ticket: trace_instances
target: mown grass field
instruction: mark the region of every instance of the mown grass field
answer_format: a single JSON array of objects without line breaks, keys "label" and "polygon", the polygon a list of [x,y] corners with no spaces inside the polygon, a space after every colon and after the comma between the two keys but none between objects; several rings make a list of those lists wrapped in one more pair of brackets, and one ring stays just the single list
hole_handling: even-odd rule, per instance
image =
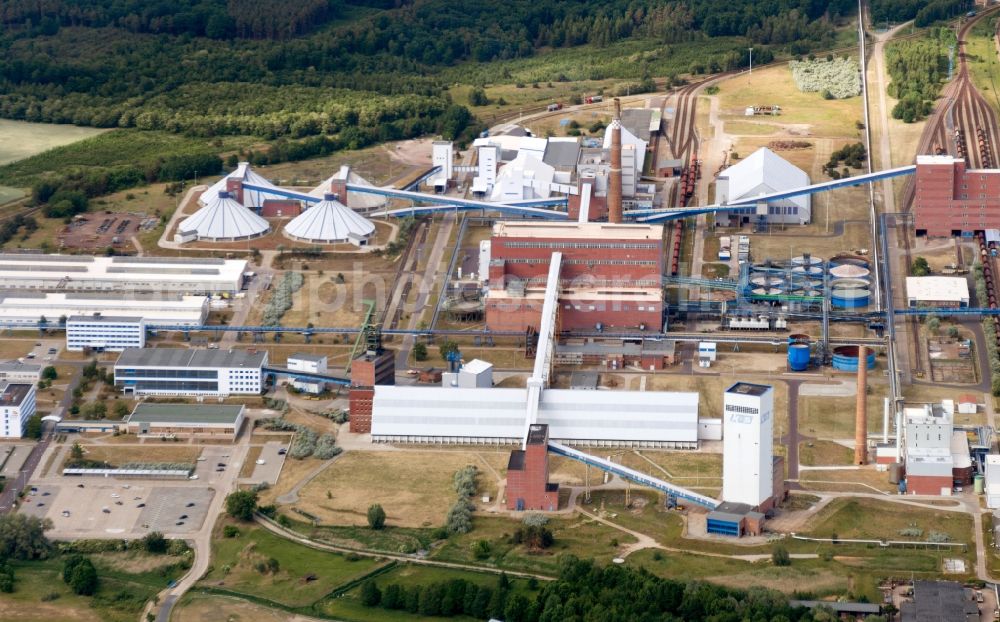
[{"label": "mown grass field", "polygon": [[54,148],[70,144],[106,132],[101,129],[69,125],[37,123],[0,119],[0,165],[24,159]]},{"label": "mown grass field", "polygon": [[456,498],[452,482],[455,472],[469,464],[475,465],[480,471],[480,493],[495,497],[497,489],[497,476],[485,466],[484,459],[498,472],[506,466],[507,456],[506,452],[437,450],[348,452],[302,489],[296,506],[318,516],[323,524],[365,525],[367,508],[373,503],[381,503],[387,514],[387,525],[413,527],[439,526],[444,523],[445,515]]}]

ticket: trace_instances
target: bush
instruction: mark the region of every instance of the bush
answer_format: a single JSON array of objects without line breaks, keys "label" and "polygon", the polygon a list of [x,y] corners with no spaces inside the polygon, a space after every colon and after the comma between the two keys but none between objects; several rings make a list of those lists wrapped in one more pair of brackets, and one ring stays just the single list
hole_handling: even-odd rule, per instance
[{"label": "bush", "polygon": [[526,513],[522,519],[522,525],[529,527],[543,527],[548,524],[549,518],[543,514],[535,512],[529,512],[531,513]]},{"label": "bush", "polygon": [[145,550],[150,553],[159,554],[165,553],[167,550],[168,542],[163,535],[163,534],[157,531],[154,531],[147,534],[142,540],[142,545]]},{"label": "bush", "polygon": [[312,430],[303,426],[297,426],[297,430],[288,453],[289,456],[296,459],[303,459],[312,455],[316,449],[317,439],[317,434]]},{"label": "bush", "polygon": [[473,465],[467,465],[455,473],[453,480],[454,488],[459,497],[470,497],[476,494],[477,488],[478,468]]},{"label": "bush", "polygon": [[489,558],[491,554],[491,547],[489,541],[485,540],[476,540],[472,546],[472,552],[475,559],[480,560],[484,560]]},{"label": "bush", "polygon": [[342,449],[335,444],[335,438],[329,434],[323,434],[318,440],[314,451],[312,455],[316,458],[323,460],[331,459],[341,453]]},{"label": "bush", "polygon": [[230,516],[239,520],[248,521],[252,520],[254,513],[257,508],[258,496],[256,492],[247,490],[248,491],[238,491],[231,493],[226,497],[225,502],[226,511]]},{"label": "bush", "polygon": [[468,533],[472,528],[472,504],[465,498],[459,498],[450,508],[446,518],[446,527],[448,531],[454,534],[461,534]]},{"label": "bush", "polygon": [[791,565],[791,559],[787,550],[782,545],[776,545],[772,551],[772,562],[774,566],[783,567]]},{"label": "bush", "polygon": [[48,557],[53,549],[53,545],[44,534],[45,530],[52,529],[52,524],[50,520],[18,513],[0,515],[0,558],[22,560],[43,559]]},{"label": "bush", "polygon": [[380,504],[372,504],[367,511],[367,520],[369,527],[373,530],[380,530],[384,528],[386,520],[386,513]]},{"label": "bush", "polygon": [[15,577],[13,569],[7,561],[6,559],[0,558],[0,593],[12,593],[14,590]]},{"label": "bush", "polygon": [[68,584],[75,594],[88,596],[94,594],[97,590],[99,584],[99,580],[96,569],[90,559],[81,555],[74,555],[67,558],[64,563],[63,574],[63,580]]},{"label": "bush", "polygon": [[362,584],[361,593],[361,604],[366,607],[375,607],[381,602],[382,594],[374,581],[367,581]]},{"label": "bush", "polygon": [[423,361],[427,360],[428,356],[428,351],[426,345],[423,343],[416,343],[413,347],[414,360],[419,361]]},{"label": "bush", "polygon": [[931,272],[928,262],[924,257],[916,257],[911,266],[911,275],[916,276],[928,276]]},{"label": "bush", "polygon": [[826,60],[792,61],[789,64],[794,82],[801,92],[820,92],[823,99],[842,99],[857,96],[861,91],[860,70],[856,59],[839,58]]},{"label": "bush", "polygon": [[224,537],[229,538],[234,538],[239,537],[240,533],[239,528],[234,525],[226,525],[223,529],[223,533]]}]

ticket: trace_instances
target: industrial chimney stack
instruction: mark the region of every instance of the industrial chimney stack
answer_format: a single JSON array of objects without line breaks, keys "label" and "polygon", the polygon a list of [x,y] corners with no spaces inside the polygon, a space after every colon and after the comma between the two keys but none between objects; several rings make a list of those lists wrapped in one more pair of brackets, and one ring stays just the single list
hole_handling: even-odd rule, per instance
[{"label": "industrial chimney stack", "polygon": [[866,399],[867,393],[867,352],[865,346],[859,346],[858,357],[856,415],[855,448],[854,464],[864,466],[867,462],[867,403]]},{"label": "industrial chimney stack", "polygon": [[614,98],[614,115],[610,128],[611,133],[610,174],[608,192],[608,222],[618,224],[622,222],[622,154],[621,131],[621,116],[620,99]]}]

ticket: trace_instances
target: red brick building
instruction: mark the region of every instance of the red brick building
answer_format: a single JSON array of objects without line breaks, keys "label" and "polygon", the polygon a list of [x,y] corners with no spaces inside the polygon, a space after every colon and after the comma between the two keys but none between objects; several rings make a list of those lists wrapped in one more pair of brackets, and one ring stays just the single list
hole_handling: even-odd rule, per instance
[{"label": "red brick building", "polygon": [[351,386],[349,390],[349,405],[350,409],[349,430],[353,433],[370,433],[375,385],[395,385],[395,357],[393,351],[379,349],[369,350],[353,360],[351,366]]},{"label": "red brick building", "polygon": [[918,235],[939,236],[950,236],[990,229],[1000,228],[1000,169],[967,169],[966,161],[950,156],[933,156],[923,155],[917,157],[917,165],[913,209],[915,229]]},{"label": "red brick building", "polygon": [[512,450],[509,460],[507,473],[506,502],[507,509],[521,511],[529,510],[554,511],[558,509],[558,484],[549,484],[548,479],[549,470],[548,459],[548,424],[536,424],[530,426],[525,450]]},{"label": "red brick building", "polygon": [[556,251],[562,254],[559,330],[593,330],[597,328],[660,331],[662,327],[663,303],[661,287],[664,259],[663,226],[637,224],[500,222],[495,225],[490,249],[489,290],[485,304],[486,322],[490,330],[525,330],[529,325],[538,328],[551,255]]}]

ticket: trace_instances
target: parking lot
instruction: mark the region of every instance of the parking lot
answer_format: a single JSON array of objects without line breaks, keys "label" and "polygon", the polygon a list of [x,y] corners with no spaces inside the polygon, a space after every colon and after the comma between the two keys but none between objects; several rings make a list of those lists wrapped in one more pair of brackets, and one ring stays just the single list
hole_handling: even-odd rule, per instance
[{"label": "parking lot", "polygon": [[257,461],[263,461],[265,464],[256,463],[249,481],[256,483],[261,482],[265,482],[271,485],[275,485],[280,474],[286,456],[278,453],[282,450],[287,450],[286,443],[275,441],[269,441],[263,445]]}]

